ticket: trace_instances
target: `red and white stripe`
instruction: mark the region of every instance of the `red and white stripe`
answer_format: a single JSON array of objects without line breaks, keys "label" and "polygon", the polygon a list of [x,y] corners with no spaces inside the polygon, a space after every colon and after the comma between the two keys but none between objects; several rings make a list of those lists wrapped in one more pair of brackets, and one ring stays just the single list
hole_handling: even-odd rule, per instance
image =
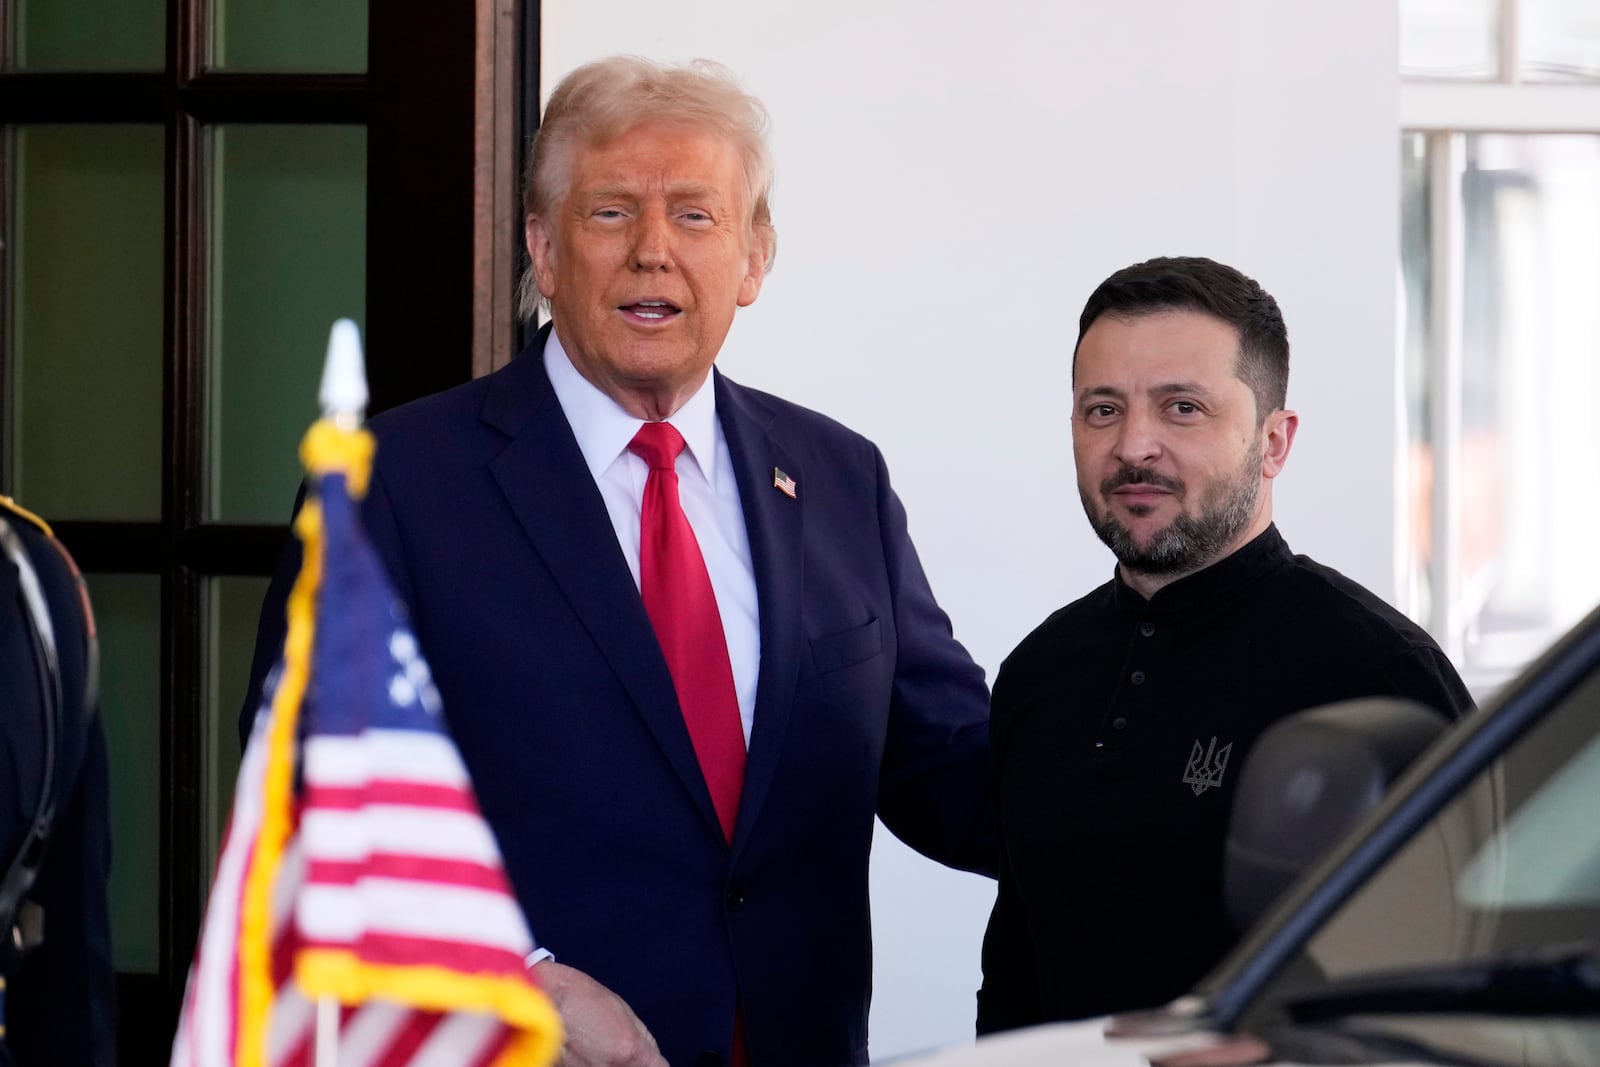
[{"label": "red and white stripe", "polygon": [[[315,736],[304,747],[304,793],[297,832],[285,848],[272,897],[273,981],[277,990],[266,1029],[266,1063],[273,1067],[314,1067],[316,1010],[292,980],[293,954],[299,946],[346,949],[378,965],[437,962],[458,970],[500,973],[520,968],[532,940],[500,865],[499,850],[473,800],[466,772],[448,738],[405,731],[371,730],[359,738]],[[222,851],[173,1051],[172,1067],[214,1067],[233,1063],[237,1031],[239,909],[260,825],[267,744],[265,735],[251,738],[242,763],[230,830]],[[496,1016],[460,1012],[439,1014],[386,1002],[372,1002],[341,1009],[337,1067],[487,1067],[505,1050],[511,1032]]]},{"label": "red and white stripe", "polygon": [[497,844],[478,810],[460,757],[444,735],[402,730],[369,729],[357,737],[314,735],[305,746],[305,801],[300,830],[307,859],[306,883],[297,903],[297,926],[307,945],[354,950],[373,963],[447,959],[458,969],[495,972],[516,968],[533,946],[522,915],[503,873]]},{"label": "red and white stripe", "polygon": [[240,906],[262,817],[268,738],[259,724],[246,746],[236,788],[234,804],[200,934],[173,1049],[172,1067],[205,1067],[233,1062],[236,1037],[239,972],[238,945]]}]

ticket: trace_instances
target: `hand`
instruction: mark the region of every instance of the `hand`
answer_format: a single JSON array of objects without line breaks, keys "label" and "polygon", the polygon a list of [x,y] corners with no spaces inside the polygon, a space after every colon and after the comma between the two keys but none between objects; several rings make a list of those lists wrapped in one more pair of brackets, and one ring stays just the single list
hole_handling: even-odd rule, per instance
[{"label": "hand", "polygon": [[535,975],[561,1015],[565,1032],[559,1067],[668,1067],[649,1031],[621,998],[583,972],[551,960],[545,960],[535,965]]}]

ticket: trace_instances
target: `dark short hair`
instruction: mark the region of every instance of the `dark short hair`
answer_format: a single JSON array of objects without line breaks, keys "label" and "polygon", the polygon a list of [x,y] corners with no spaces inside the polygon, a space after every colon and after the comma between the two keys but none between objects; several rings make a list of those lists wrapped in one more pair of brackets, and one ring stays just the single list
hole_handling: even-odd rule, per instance
[{"label": "dark short hair", "polygon": [[[1289,347],[1286,326],[1277,302],[1257,282],[1231,267],[1203,257],[1160,257],[1127,267],[1111,275],[1092,292],[1080,316],[1078,345],[1095,321],[1107,314],[1133,319],[1168,310],[1190,310],[1210,315],[1235,328],[1240,340],[1235,374],[1251,388],[1255,396],[1258,422],[1285,405],[1289,370]],[[1075,374],[1077,348],[1075,344],[1073,365]]]}]

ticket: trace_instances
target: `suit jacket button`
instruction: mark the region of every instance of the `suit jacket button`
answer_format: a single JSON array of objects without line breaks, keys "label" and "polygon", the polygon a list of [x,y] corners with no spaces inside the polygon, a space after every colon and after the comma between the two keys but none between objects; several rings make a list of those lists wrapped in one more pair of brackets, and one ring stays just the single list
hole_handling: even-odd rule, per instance
[{"label": "suit jacket button", "polygon": [[726,905],[729,910],[738,910],[745,903],[745,898],[743,893],[738,887],[728,889],[726,897]]},{"label": "suit jacket button", "polygon": [[723,1058],[717,1051],[705,1051],[700,1053],[696,1060],[696,1067],[722,1067],[723,1062]]}]

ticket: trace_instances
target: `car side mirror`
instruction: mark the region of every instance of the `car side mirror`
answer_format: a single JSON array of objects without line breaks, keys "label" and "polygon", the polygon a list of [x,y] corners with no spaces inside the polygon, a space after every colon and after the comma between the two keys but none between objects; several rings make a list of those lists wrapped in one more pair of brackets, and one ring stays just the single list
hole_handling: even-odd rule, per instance
[{"label": "car side mirror", "polygon": [[1228,914],[1241,933],[1259,920],[1293,883],[1375,808],[1395,779],[1450,725],[1446,716],[1414,701],[1385,697],[1347,701],[1309,709],[1284,718],[1262,734],[1248,756],[1233,799],[1223,865],[1223,895]]}]

